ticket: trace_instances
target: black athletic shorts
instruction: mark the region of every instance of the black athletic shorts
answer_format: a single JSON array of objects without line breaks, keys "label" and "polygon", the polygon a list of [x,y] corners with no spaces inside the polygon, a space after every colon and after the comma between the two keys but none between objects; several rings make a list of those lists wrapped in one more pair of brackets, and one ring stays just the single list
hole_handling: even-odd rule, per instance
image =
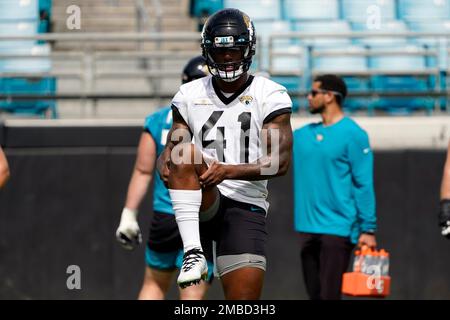
[{"label": "black athletic shorts", "polygon": [[218,211],[212,219],[200,223],[200,232],[202,237],[216,241],[216,256],[243,254],[244,253],[266,256],[266,244],[267,240],[266,219],[266,213],[264,209],[258,206],[233,200],[220,194],[220,203]]}]

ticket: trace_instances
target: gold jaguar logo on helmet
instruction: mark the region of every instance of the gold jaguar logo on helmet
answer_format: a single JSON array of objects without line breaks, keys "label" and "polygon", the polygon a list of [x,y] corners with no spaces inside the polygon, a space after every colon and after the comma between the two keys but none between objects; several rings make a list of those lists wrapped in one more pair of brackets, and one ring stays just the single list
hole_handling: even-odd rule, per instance
[{"label": "gold jaguar logo on helmet", "polygon": [[210,74],[208,66],[206,64],[201,67],[201,71],[207,75],[208,75]]},{"label": "gold jaguar logo on helmet", "polygon": [[245,95],[247,96],[243,96],[239,98],[240,102],[248,106],[249,105],[250,105],[253,100],[253,97],[251,96]]},{"label": "gold jaguar logo on helmet", "polygon": [[251,22],[249,21],[251,21],[248,15],[244,14],[243,13],[243,18],[245,23],[248,29],[249,27],[250,29]]}]

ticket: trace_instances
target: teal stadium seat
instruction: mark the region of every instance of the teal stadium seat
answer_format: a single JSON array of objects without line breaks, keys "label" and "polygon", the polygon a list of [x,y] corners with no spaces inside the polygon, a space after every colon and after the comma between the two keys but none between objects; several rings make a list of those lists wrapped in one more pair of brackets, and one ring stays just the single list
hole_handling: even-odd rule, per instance
[{"label": "teal stadium seat", "polygon": [[[338,34],[349,33],[352,31],[349,23],[345,21],[339,20],[331,20],[329,21],[300,21],[293,22],[293,30],[295,31],[313,33],[334,33]],[[302,43],[306,45],[310,45],[316,47],[338,47],[349,46],[352,41],[348,38],[338,37],[322,38],[316,37],[303,40]]]},{"label": "teal stadium seat", "polygon": [[38,32],[41,33],[45,33],[50,32],[51,19],[52,15],[52,1],[50,0],[39,0],[39,12],[40,18]]},{"label": "teal stadium seat", "polygon": [[[378,71],[382,74],[373,76],[371,80],[371,86],[374,91],[395,91],[408,93],[433,90],[435,85],[435,78],[432,74],[428,75],[419,75],[419,72],[425,71],[434,65],[429,65],[425,56],[421,55],[408,55],[407,52],[413,52],[422,49],[416,46],[409,46],[402,49],[406,50],[404,55],[380,55],[372,56],[369,61],[369,69]],[[369,107],[373,110],[382,110],[392,114],[408,114],[416,110],[426,110],[429,114],[432,110],[435,102],[433,98],[421,98],[423,97],[413,98],[409,97],[405,98],[385,98],[376,99]],[[390,49],[399,50],[399,46],[394,46]]]},{"label": "teal stadium seat", "polygon": [[[273,34],[287,32],[291,31],[291,25],[288,21],[280,20],[273,21],[265,20],[257,20],[255,23],[256,33],[259,39],[258,50],[260,51],[258,56],[263,59],[261,62],[261,69],[270,71],[271,79],[286,87],[287,91],[299,91],[303,80],[304,66],[305,63],[303,49],[288,38],[274,38],[272,56],[269,62],[269,36]],[[299,109],[299,98],[293,97],[292,98],[294,112]]]},{"label": "teal stadium seat", "polygon": [[[38,21],[14,21],[6,21],[0,22],[0,36],[31,36],[36,35],[38,28]],[[30,40],[14,40],[10,41],[0,41],[0,52],[8,53],[12,53],[16,50],[22,48],[29,48],[33,47],[36,43],[36,41]]]},{"label": "teal stadium seat", "polygon": [[[364,53],[368,52],[364,47],[358,46],[350,46],[338,48],[320,48],[313,51],[312,56],[312,66],[313,74],[333,73],[338,74],[344,79],[350,92],[366,92],[369,90],[368,63],[368,58]],[[359,110],[366,110],[370,102],[368,98],[352,97],[354,98],[347,98],[344,103],[344,109],[348,112],[353,112]]]},{"label": "teal stadium seat", "polygon": [[336,20],[340,18],[339,11],[339,5],[338,0],[304,0],[300,1],[296,0],[284,0],[283,13],[285,19],[292,20]]},{"label": "teal stadium seat", "polygon": [[411,31],[424,32],[431,33],[435,33],[444,35],[448,35],[450,32],[450,19],[446,20],[442,20],[420,21],[416,21],[408,22],[408,26]]},{"label": "teal stadium seat", "polygon": [[[267,70],[269,65],[269,38],[272,34],[276,33],[287,32],[291,31],[291,27],[289,22],[281,20],[272,21],[264,20],[258,20],[253,22],[254,23],[258,39],[257,44],[257,51],[258,59],[257,61],[259,69]],[[273,48],[276,52],[276,50],[284,50],[290,47],[291,43],[290,39],[283,38],[281,39],[273,39]],[[299,65],[299,58],[296,62],[294,58],[289,57],[290,62],[291,64],[290,68],[294,68]],[[275,56],[271,59],[273,63],[277,63],[281,60],[283,60],[287,57],[279,56],[281,57]]]},{"label": "teal stadium seat", "polygon": [[368,18],[374,14],[378,12],[380,14],[381,22],[392,20],[396,20],[396,11],[395,0],[385,0],[381,1],[367,0],[341,0],[341,10],[343,19],[349,22],[367,22]]},{"label": "teal stadium seat", "polygon": [[426,1],[422,0],[398,0],[398,6],[399,18],[405,21],[415,21],[420,20],[427,21],[446,20],[450,19],[450,0],[430,0]]},{"label": "teal stadium seat", "polygon": [[316,49],[313,52],[313,71],[326,72],[324,71],[333,72],[364,72],[368,71],[368,58],[364,55],[367,51],[364,47],[358,46],[350,46],[348,47],[339,47]]},{"label": "teal stadium seat", "polygon": [[36,20],[39,15],[38,12],[38,0],[0,0],[0,21],[25,21]]},{"label": "teal stadium seat", "polygon": [[[0,72],[15,73],[38,73],[49,72],[51,69],[51,62],[48,58],[44,57],[40,58],[12,58],[8,57],[8,58],[0,60]],[[14,48],[13,55],[25,55],[32,56],[43,55],[47,55],[51,52],[49,44],[37,44],[31,47],[18,47]]]},{"label": "teal stadium seat", "polygon": [[236,8],[248,14],[253,21],[262,20],[281,20],[281,11],[280,0],[224,0],[224,6],[227,8]]},{"label": "teal stadium seat", "polygon": [[448,40],[446,38],[450,33],[450,19],[448,20],[420,21],[409,22],[408,25],[410,30],[415,32],[419,32],[434,33],[438,35],[442,35],[446,37],[437,36],[433,37],[419,37],[414,39],[415,43],[434,50],[438,51],[439,61],[439,69],[444,72],[448,67],[448,53],[447,49],[446,44]]},{"label": "teal stadium seat", "polygon": [[[414,21],[408,22],[408,26],[411,31],[417,32],[434,33],[438,35],[447,36],[450,34],[450,19],[448,20],[444,20],[422,21]],[[443,37],[438,36],[436,37],[419,37],[414,39],[415,43],[429,47],[437,48],[442,41],[446,42]],[[445,45],[440,49],[444,49],[443,50],[440,57],[441,61],[445,61]]]},{"label": "teal stadium seat", "polygon": [[[272,63],[269,70],[269,50],[268,46],[269,36],[275,33],[287,32],[291,31],[291,25],[288,21],[280,20],[271,21],[269,20],[256,20],[255,23],[256,32],[258,36],[258,54],[260,65],[260,69],[269,71],[272,79],[286,87],[290,92],[299,90],[304,69],[304,62],[303,49],[291,40],[286,38],[274,38],[273,45],[273,56],[270,58]],[[293,108],[296,112],[299,108],[300,102],[299,98],[293,97]],[[293,73],[297,74],[294,77]]]},{"label": "teal stadium seat", "polygon": [[46,11],[51,15],[52,13],[52,0],[39,0],[39,11],[45,10]]},{"label": "teal stadium seat", "polygon": [[[56,82],[55,78],[38,78],[34,79],[14,78],[0,78],[0,94],[12,94],[16,95],[21,94],[32,94],[41,95],[46,93],[49,94],[56,92]],[[44,117],[48,111],[50,111],[50,115],[53,119],[58,117],[55,101],[46,101],[42,100],[36,101],[0,101],[0,110],[20,115],[37,115]]]},{"label": "teal stadium seat", "polygon": [[[45,57],[39,58],[33,58],[13,57],[23,55],[27,56],[40,55],[48,55],[51,49],[50,45],[32,40],[13,40],[9,41],[0,41],[0,53],[7,56],[0,60],[0,72],[2,76],[0,79],[0,94],[53,94],[56,89],[56,79],[52,78],[43,78],[40,74],[51,71],[51,63],[49,59]],[[38,2],[37,0],[2,0],[0,3],[0,36],[33,36],[37,34],[39,27],[39,11],[41,5],[51,10],[51,1]],[[52,117],[57,117],[55,101],[15,101],[0,101],[0,110],[20,114],[29,114],[42,116],[49,110]],[[19,74],[26,73],[29,78],[11,78],[9,74]]]},{"label": "teal stadium seat", "polygon": [[217,11],[221,10],[224,6],[223,4],[223,0],[190,0],[193,1],[193,6],[191,14],[196,17],[202,17],[206,15],[208,16],[211,15]]},{"label": "teal stadium seat", "polygon": [[[408,32],[409,30],[405,22],[398,20],[393,20],[391,21],[385,21],[381,24],[379,29],[368,29],[366,23],[361,23],[355,22],[351,23],[352,29],[354,31],[370,32],[374,34],[381,33],[395,34]],[[399,47],[407,45],[410,41],[405,37],[399,37],[401,36],[393,37],[378,37],[374,36],[361,39],[355,39],[352,41],[356,44],[361,44],[366,45],[370,47],[374,47],[395,46]]]}]

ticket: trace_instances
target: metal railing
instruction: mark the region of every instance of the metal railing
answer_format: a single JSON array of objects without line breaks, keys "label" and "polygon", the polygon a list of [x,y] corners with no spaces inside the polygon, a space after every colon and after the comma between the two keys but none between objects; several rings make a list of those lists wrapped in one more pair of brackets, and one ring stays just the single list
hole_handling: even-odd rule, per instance
[{"label": "metal railing", "polygon": [[[399,98],[410,97],[427,97],[434,98],[436,112],[441,108],[438,98],[446,98],[446,110],[450,112],[450,89],[450,66],[449,61],[450,53],[449,42],[450,34],[446,33],[416,32],[399,32],[395,33],[381,32],[367,32],[363,32],[327,33],[295,32],[279,32],[271,34],[262,46],[267,45],[269,57],[268,71],[272,76],[291,77],[297,77],[302,79],[298,91],[291,92],[292,96],[300,97],[304,95],[314,76],[326,73],[332,73],[347,76],[366,78],[379,75],[390,76],[410,76],[426,78],[434,77],[434,85],[428,91],[415,92],[370,90],[365,92],[351,92],[349,96],[358,97],[367,97],[375,99],[381,97]],[[368,64],[366,70],[353,70],[351,66],[341,68],[319,69],[314,68],[315,59],[321,57],[348,57],[350,56],[358,56],[365,57],[369,62],[369,58],[380,56],[418,56],[434,60],[433,66],[407,70],[384,68],[370,68]],[[359,40],[367,40],[373,38],[384,40],[388,38],[393,39],[415,39],[417,43],[409,42],[406,47],[399,46],[395,48],[389,43],[374,45],[367,44],[363,41],[346,49],[342,44],[334,46],[319,42],[326,38],[330,43],[344,39]],[[302,68],[276,69],[275,60],[281,57],[294,57]],[[276,41],[287,41],[293,43],[285,48],[276,47]],[[416,40],[434,39],[434,45],[424,45]]]},{"label": "metal railing", "polygon": [[[193,56],[198,55],[201,51],[185,50],[179,49],[180,44],[193,45],[199,45],[200,36],[199,32],[138,32],[136,33],[62,33],[42,34],[31,36],[0,36],[0,44],[4,41],[16,41],[31,40],[44,42],[52,44],[56,42],[74,42],[79,44],[77,51],[58,51],[47,54],[14,54],[0,53],[0,59],[49,59],[53,61],[72,62],[78,62],[81,66],[76,69],[70,68],[58,70],[49,70],[45,72],[16,72],[0,73],[0,78],[19,77],[33,78],[46,77],[55,77],[63,79],[78,79],[82,85],[82,92],[73,92],[42,97],[42,99],[85,99],[96,100],[109,98],[114,99],[149,99],[170,97],[174,94],[159,90],[152,93],[145,92],[141,94],[99,93],[95,92],[95,84],[98,79],[132,79],[141,78],[160,83],[162,79],[172,79],[179,78],[180,73],[179,69],[162,68],[159,62],[155,68],[143,68],[135,70],[101,70],[97,67],[99,62],[107,60],[138,61],[142,59],[149,61],[187,60]],[[306,65],[303,69],[289,72],[280,72],[273,68],[273,60],[285,56],[297,57],[305,61],[315,56],[326,55],[361,55],[366,56],[388,54],[405,55],[403,54],[432,56],[436,61],[436,66],[442,66],[442,56],[437,54],[444,51],[450,56],[450,49],[448,43],[449,34],[408,32],[391,34],[387,33],[356,32],[346,33],[312,33],[289,32],[285,33],[275,33],[269,36],[267,44],[258,40],[258,49],[268,44],[269,64],[268,72],[273,76],[298,76],[309,80],[318,72]],[[312,44],[301,44],[309,39],[334,38],[364,39],[373,37],[378,38],[386,37],[391,38],[399,37],[414,38],[436,38],[436,48],[424,48],[415,52],[407,52],[401,48],[396,52],[368,49],[363,52],[316,51]],[[447,75],[450,68],[447,64],[445,70],[435,67],[424,70],[408,71],[403,72],[386,70],[372,70],[347,72],[343,70],[335,73],[366,77],[376,74],[385,74],[427,76],[432,75],[436,77],[436,87],[430,92],[411,93],[416,96],[427,95],[434,97],[445,97],[449,100],[450,94],[448,90],[442,90],[438,85],[441,81],[440,77],[446,76],[445,81],[450,82]],[[172,43],[177,44],[178,48],[173,50],[162,49],[157,44],[153,50],[122,50],[108,51],[95,49],[95,45],[100,42],[129,43],[158,43],[165,45]],[[297,41],[299,50],[295,51],[275,49],[274,42],[281,39],[289,39]],[[412,94],[403,92],[369,92],[365,93],[352,93],[353,95],[406,96]],[[35,95],[19,96],[11,94],[0,96],[1,99],[20,99],[35,98]],[[289,92],[294,96],[301,96],[306,93],[304,85],[299,91]],[[261,63],[256,64],[261,68]]]},{"label": "metal railing", "polygon": [[0,72],[0,78],[19,77],[42,77],[53,76],[61,78],[67,78],[78,79],[84,83],[82,95],[93,93],[95,79],[102,78],[116,78],[116,79],[141,77],[146,78],[179,77],[181,72],[179,69],[173,70],[161,70],[160,66],[153,69],[129,70],[118,70],[102,71],[97,68],[97,63],[107,60],[137,61],[144,59],[148,61],[155,60],[186,60],[200,53],[200,51],[163,50],[159,48],[152,50],[144,50],[140,48],[133,50],[117,50],[111,51],[97,50],[93,47],[100,42],[112,42],[123,43],[128,42],[137,43],[141,42],[160,43],[174,42],[179,43],[193,43],[199,41],[199,34],[191,32],[178,32],[158,33],[139,32],[135,33],[78,33],[70,34],[64,33],[42,34],[31,36],[0,36],[0,41],[18,41],[29,40],[42,41],[52,44],[56,42],[74,42],[79,45],[77,51],[59,51],[46,54],[18,54],[0,53],[0,59],[49,59],[54,62],[59,61],[69,63],[78,62],[82,66],[76,70],[71,69],[58,71],[52,70],[41,72]]}]

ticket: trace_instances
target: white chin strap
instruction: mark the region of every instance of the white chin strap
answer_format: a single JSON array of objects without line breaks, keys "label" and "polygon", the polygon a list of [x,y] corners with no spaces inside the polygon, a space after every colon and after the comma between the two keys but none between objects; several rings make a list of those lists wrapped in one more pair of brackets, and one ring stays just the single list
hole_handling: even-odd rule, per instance
[{"label": "white chin strap", "polygon": [[[216,77],[217,75],[221,78],[220,79],[226,82],[232,82],[238,79],[243,73],[243,67],[242,65],[235,71],[223,71],[216,69],[212,69],[211,71]],[[234,75],[232,78],[231,75]]]}]

